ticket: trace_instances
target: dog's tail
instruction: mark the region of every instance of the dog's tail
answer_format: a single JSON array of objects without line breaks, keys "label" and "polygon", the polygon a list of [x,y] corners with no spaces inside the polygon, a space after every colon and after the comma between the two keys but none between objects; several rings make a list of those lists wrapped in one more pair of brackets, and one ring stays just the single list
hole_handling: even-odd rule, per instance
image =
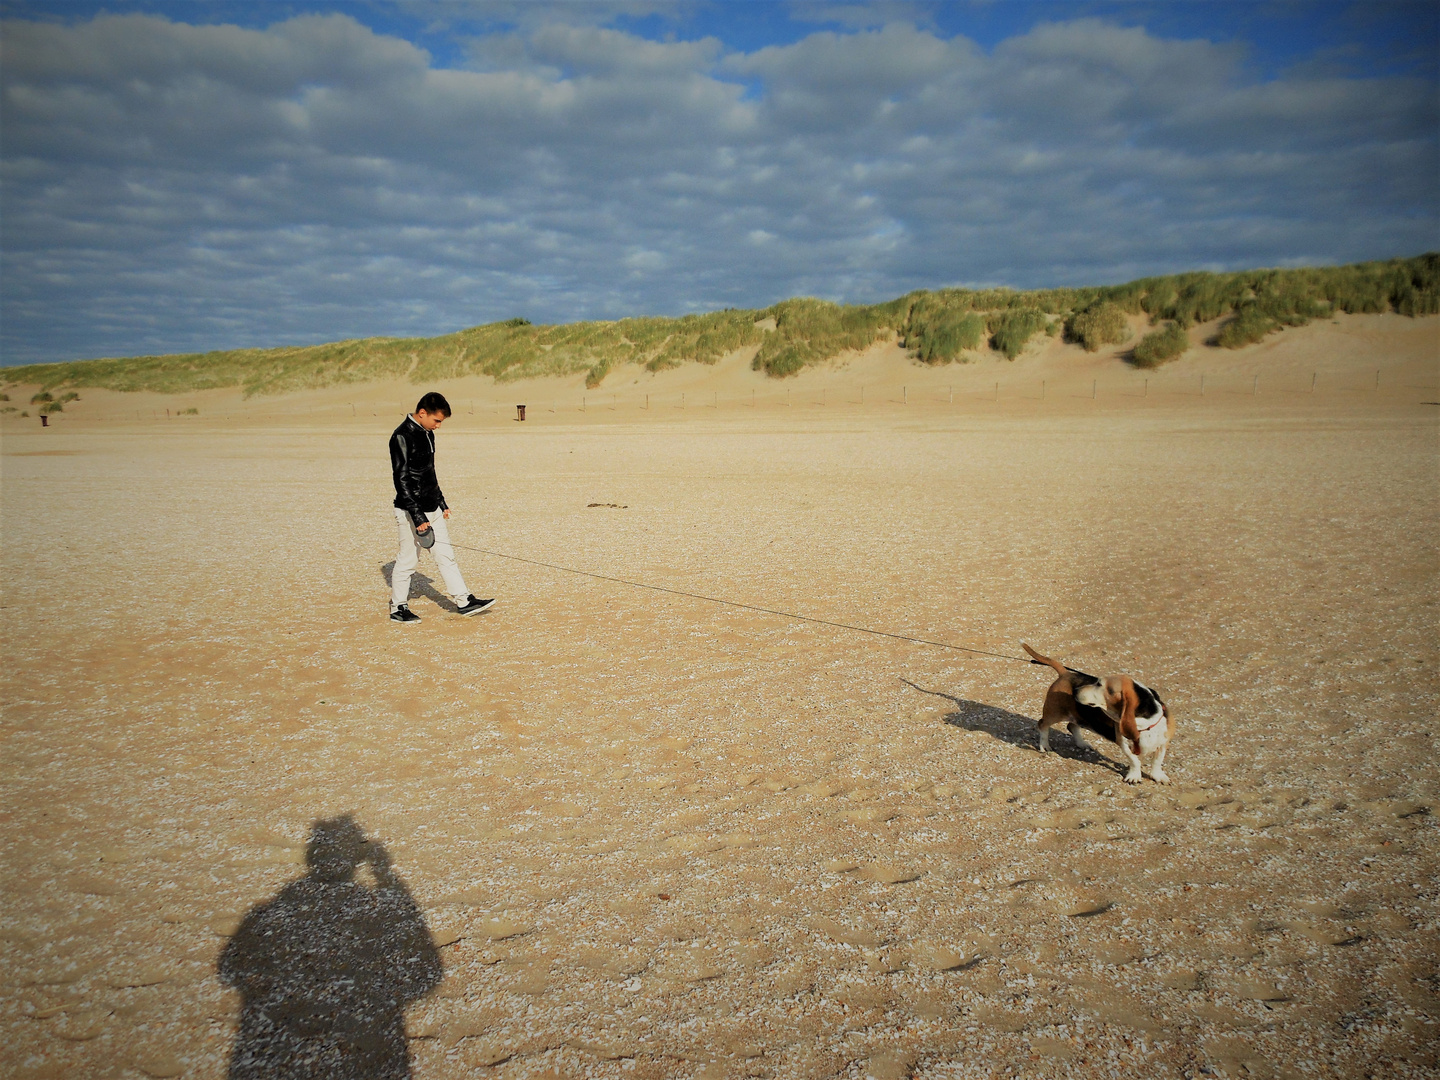
[{"label": "dog's tail", "polygon": [[1067,676],[1071,673],[1066,666],[1055,660],[1040,654],[1033,649],[1028,644],[1021,642],[1022,646],[1029,655],[1033,658],[1031,663],[1043,664],[1051,667],[1057,671],[1061,676]]}]

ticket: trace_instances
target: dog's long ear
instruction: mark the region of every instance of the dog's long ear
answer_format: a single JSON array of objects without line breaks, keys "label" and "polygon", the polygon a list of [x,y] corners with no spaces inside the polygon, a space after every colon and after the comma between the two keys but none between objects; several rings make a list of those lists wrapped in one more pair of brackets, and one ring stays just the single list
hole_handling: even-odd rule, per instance
[{"label": "dog's long ear", "polygon": [[1121,735],[1131,740],[1135,745],[1137,752],[1139,748],[1139,732],[1135,720],[1139,700],[1132,679],[1128,676],[1120,676],[1119,680],[1123,709],[1118,727]]}]

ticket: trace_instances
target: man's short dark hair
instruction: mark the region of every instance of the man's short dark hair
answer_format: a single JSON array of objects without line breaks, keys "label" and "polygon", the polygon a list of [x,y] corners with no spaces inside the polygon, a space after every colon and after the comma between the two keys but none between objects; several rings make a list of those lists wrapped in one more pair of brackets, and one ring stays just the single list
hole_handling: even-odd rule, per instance
[{"label": "man's short dark hair", "polygon": [[432,415],[439,414],[449,418],[452,412],[450,405],[444,396],[437,392],[427,392],[417,403],[415,412],[424,411]]}]

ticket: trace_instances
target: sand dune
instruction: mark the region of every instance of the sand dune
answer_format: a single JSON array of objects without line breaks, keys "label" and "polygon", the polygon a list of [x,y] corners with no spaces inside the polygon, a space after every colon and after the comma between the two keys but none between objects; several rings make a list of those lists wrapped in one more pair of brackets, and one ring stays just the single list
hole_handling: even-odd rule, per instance
[{"label": "sand dune", "polygon": [[[1204,324],[1189,332],[1195,346],[1175,362],[1148,372],[1123,362],[1128,350],[1148,327],[1143,317],[1132,318],[1133,341],[1087,354],[1080,346],[1040,336],[1014,362],[986,349],[968,363],[928,366],[914,361],[900,345],[884,344],[778,381],[750,369],[751,347],[712,365],[690,364],[656,373],[635,366],[616,368],[598,389],[586,389],[583,375],[498,383],[486,376],[444,381],[434,385],[448,396],[468,425],[484,427],[513,421],[517,404],[527,404],[527,423],[575,424],[693,420],[696,416],[748,418],[773,410],[790,409],[784,416],[817,416],[817,409],[835,409],[847,420],[901,407],[959,414],[1037,416],[1132,408],[1139,397],[1148,409],[1193,408],[1192,398],[1251,396],[1261,410],[1291,407],[1297,395],[1350,396],[1378,388],[1384,402],[1434,398],[1440,320],[1389,315],[1346,315],[1273,335],[1239,351],[1206,346],[1220,324]],[[290,420],[313,424],[376,420],[365,429],[392,428],[391,416],[411,408],[422,387],[400,379],[248,399],[235,388],[174,395],[88,390],[51,424],[67,427],[172,421],[181,424],[266,424]],[[5,432],[35,428],[39,420],[0,416]],[[36,387],[12,388],[12,404],[22,408]]]},{"label": "sand dune", "polygon": [[240,1006],[215,964],[242,917],[300,875],[311,824],[347,812],[385,846],[430,926],[445,980],[405,1014],[416,1077],[1430,1076],[1436,1071],[1436,466],[1440,320],[1358,315],[1288,331],[1237,353],[1200,348],[1155,373],[1051,341],[1020,359],[925,369],[881,349],[779,384],[751,373],[745,356],[653,375],[616,371],[598,393],[569,382],[442,385],[458,412],[441,432],[440,464],[458,544],[1014,656],[1022,639],[1087,671],[1126,670],[1158,688],[1180,720],[1167,786],[1122,784],[1116,752],[1035,751],[1045,671],[1017,662],[866,635],[461,551],[469,585],[500,605],[468,621],[449,612],[431,562],[421,561],[412,628],[384,619],[393,535],[383,443],[417,388],[386,383],[265,400],[220,393],[167,400],[88,392],[42,432],[33,419],[3,424],[4,605],[3,1072],[24,1077],[224,1076]]}]

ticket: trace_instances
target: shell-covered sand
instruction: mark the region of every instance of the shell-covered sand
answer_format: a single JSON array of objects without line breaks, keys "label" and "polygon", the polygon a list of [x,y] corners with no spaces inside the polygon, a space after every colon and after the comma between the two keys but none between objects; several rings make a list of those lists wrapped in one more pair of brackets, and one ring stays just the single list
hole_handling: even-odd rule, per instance
[{"label": "shell-covered sand", "polygon": [[1022,640],[1087,672],[1127,672],[1159,690],[1179,721],[1165,785],[1126,786],[1114,747],[1038,754],[1035,728],[1049,669],[849,631],[460,550],[470,589],[500,603],[470,620],[453,614],[428,555],[414,581],[418,626],[387,621],[385,576],[396,547],[385,441],[418,388],[365,387],[249,401],[218,393],[169,400],[87,392],[46,430],[12,419],[3,428],[3,859],[0,863],[0,1074],[27,1077],[225,1076],[241,1000],[217,978],[217,958],[242,917],[299,876],[312,823],[348,813],[387,850],[438,943],[444,982],[405,1014],[415,1077],[1434,1077],[1440,990],[1437,924],[1437,478],[1440,320],[1368,317],[1292,330],[1235,355],[1205,349],[1150,375],[1055,344],[1026,359],[925,370],[881,352],[780,384],[751,375],[742,363],[615,378],[613,387],[445,385],[458,410],[439,433],[439,465],[456,543],[760,607],[1016,656]]}]

